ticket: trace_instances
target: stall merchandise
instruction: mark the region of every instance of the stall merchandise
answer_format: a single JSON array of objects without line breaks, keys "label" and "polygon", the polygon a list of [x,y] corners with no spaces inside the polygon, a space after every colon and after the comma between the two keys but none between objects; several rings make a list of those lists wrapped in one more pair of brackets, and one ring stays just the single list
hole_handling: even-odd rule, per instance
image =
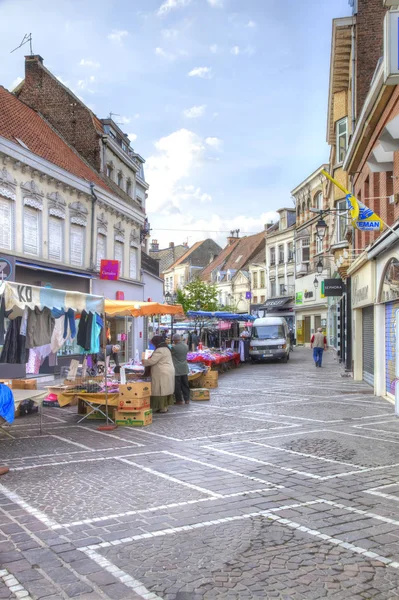
[{"label": "stall merchandise", "polygon": [[205,348],[202,350],[198,350],[195,352],[189,352],[187,355],[187,361],[194,363],[199,362],[203,363],[207,366],[220,365],[226,363],[232,362],[236,367],[240,362],[240,354],[236,352],[231,349],[211,349]]}]

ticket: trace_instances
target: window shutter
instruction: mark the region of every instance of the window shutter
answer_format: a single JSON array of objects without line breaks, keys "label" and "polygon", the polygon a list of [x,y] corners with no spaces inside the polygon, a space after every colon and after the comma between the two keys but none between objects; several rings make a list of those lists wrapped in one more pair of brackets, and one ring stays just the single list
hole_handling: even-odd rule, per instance
[{"label": "window shutter", "polygon": [[130,248],[129,265],[129,274],[130,278],[136,280],[137,278],[137,252],[138,252],[136,248]]},{"label": "window shutter", "polygon": [[24,252],[28,254],[39,256],[39,211],[29,206],[24,206]]},{"label": "window shutter", "polygon": [[12,205],[10,201],[6,199],[0,198],[0,247],[6,249],[12,249],[12,234],[13,228],[12,209],[13,211]]},{"label": "window shutter", "polygon": [[63,247],[63,223],[62,219],[50,215],[49,220],[49,259],[54,260],[59,262],[62,261]]},{"label": "window shutter", "polygon": [[120,261],[120,275],[123,276],[123,260],[124,250],[124,246],[123,242],[115,241],[114,253],[115,259],[116,260]]},{"label": "window shutter", "polygon": [[100,270],[101,264],[101,260],[105,260],[106,256],[106,236],[102,234],[98,233],[97,238],[97,269]]},{"label": "window shutter", "polygon": [[71,224],[70,233],[70,261],[72,265],[79,266],[83,266],[84,248],[85,228],[76,224]]}]

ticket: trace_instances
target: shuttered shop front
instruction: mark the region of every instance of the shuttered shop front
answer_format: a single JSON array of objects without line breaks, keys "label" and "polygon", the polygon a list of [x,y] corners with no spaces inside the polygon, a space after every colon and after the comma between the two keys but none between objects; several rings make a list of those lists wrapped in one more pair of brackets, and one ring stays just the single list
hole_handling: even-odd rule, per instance
[{"label": "shuttered shop front", "polygon": [[386,393],[395,396],[395,383],[396,379],[395,372],[396,350],[396,346],[395,342],[396,338],[396,312],[399,308],[399,301],[387,303],[385,305],[385,363],[386,385]]},{"label": "shuttered shop front", "polygon": [[363,380],[374,387],[374,306],[362,308],[362,328],[363,340],[362,344],[363,346],[362,350],[363,356]]}]

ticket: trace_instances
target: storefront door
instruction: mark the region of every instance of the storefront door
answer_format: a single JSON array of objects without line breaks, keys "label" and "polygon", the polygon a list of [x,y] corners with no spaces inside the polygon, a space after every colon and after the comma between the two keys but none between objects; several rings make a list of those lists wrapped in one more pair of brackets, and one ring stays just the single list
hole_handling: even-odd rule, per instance
[{"label": "storefront door", "polygon": [[304,343],[306,344],[310,343],[311,337],[311,317],[309,316],[310,317],[305,317],[304,322],[305,322],[304,331]]},{"label": "storefront door", "polygon": [[314,319],[315,329],[315,333],[320,326],[321,328],[321,316],[319,315],[315,315]]},{"label": "storefront door", "polygon": [[374,306],[362,308],[362,323],[363,343],[362,347],[363,359],[363,380],[372,386],[374,386]]}]

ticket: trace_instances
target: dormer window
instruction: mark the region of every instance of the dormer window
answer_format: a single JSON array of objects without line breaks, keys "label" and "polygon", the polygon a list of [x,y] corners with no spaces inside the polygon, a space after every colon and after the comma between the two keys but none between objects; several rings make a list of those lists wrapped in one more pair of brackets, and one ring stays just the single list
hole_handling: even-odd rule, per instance
[{"label": "dormer window", "polygon": [[116,137],[117,137],[115,133],[110,129],[109,132],[110,137],[113,137],[111,138],[116,139]]}]

